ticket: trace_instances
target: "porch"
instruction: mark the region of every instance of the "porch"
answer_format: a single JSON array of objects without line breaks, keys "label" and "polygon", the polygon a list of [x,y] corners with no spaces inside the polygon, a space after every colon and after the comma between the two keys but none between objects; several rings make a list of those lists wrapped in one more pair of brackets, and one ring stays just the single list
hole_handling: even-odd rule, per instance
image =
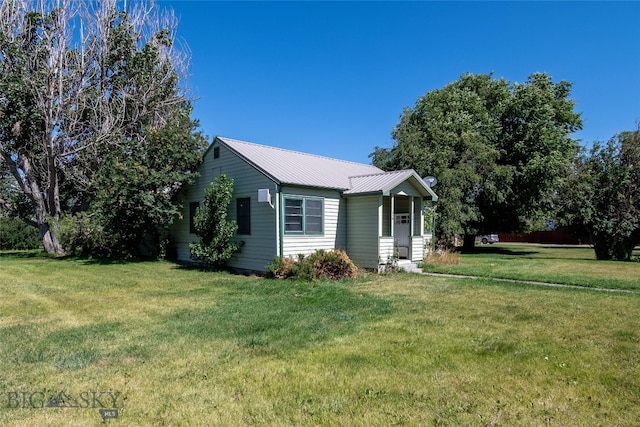
[{"label": "porch", "polygon": [[380,264],[385,264],[391,260],[407,260],[414,263],[422,262],[425,254],[425,247],[430,241],[430,235],[425,235],[423,205],[423,197],[404,195],[401,191],[398,195],[381,196],[378,219],[378,238],[379,260]]}]

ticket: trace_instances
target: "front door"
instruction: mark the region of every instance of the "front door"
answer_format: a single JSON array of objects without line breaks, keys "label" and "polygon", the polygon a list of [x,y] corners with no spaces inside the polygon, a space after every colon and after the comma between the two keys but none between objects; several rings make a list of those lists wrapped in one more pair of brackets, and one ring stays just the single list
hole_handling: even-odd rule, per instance
[{"label": "front door", "polygon": [[410,231],[411,227],[410,220],[410,214],[395,214],[394,237],[396,242],[398,246],[398,253],[400,258],[409,258],[410,238]]}]

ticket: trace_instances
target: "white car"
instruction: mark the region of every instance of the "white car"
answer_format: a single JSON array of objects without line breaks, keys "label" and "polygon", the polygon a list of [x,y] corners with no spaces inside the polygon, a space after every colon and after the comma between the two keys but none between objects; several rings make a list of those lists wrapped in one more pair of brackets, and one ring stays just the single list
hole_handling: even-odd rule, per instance
[{"label": "white car", "polygon": [[498,234],[488,234],[480,236],[480,240],[482,244],[492,244],[500,241],[499,240]]}]

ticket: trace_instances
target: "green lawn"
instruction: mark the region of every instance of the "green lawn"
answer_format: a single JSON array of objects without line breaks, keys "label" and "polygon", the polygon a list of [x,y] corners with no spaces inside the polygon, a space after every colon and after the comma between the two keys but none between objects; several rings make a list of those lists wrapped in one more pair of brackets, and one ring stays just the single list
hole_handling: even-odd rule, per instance
[{"label": "green lawn", "polygon": [[[164,425],[276,425],[380,426],[405,425],[468,426],[556,425],[561,426],[640,425],[640,295],[540,287],[528,285],[404,274],[384,276],[369,275],[354,282],[299,283],[192,270],[164,262],[106,263],[4,254],[0,261],[0,426],[111,425],[115,426]],[[118,410],[118,418],[102,420],[100,408]],[[44,407],[50,398],[64,392],[58,408]]]},{"label": "green lawn", "polygon": [[475,253],[462,255],[462,263],[455,265],[424,265],[424,271],[432,272],[535,281],[591,287],[615,289],[640,290],[640,262],[596,261],[593,249],[585,246],[581,248],[557,246],[504,244],[477,246]]}]

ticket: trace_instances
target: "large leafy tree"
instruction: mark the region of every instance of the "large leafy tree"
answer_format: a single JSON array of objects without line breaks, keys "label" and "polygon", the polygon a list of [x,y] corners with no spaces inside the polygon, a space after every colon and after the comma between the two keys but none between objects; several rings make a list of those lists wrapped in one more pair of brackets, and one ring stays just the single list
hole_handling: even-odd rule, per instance
[{"label": "large leafy tree", "polygon": [[93,210],[91,217],[111,235],[114,248],[131,252],[133,242],[144,234],[143,229],[152,230],[156,224],[170,221],[175,209],[169,200],[182,185],[190,180],[205,141],[196,131],[197,123],[189,118],[191,106],[179,83],[185,73],[186,55],[174,44],[176,21],[169,11],[160,11],[147,1],[126,3],[127,9],[121,9],[117,0],[82,2],[67,0],[9,0],[0,3],[0,173],[10,174],[15,181],[15,194],[0,195],[0,205],[39,229],[44,248],[47,252],[59,254],[65,252],[56,234],[56,226],[65,213]]},{"label": "large leafy tree", "polygon": [[596,142],[588,153],[584,152],[577,156],[570,175],[562,189],[560,196],[562,211],[568,225],[587,232],[591,238],[597,259],[608,260],[630,260],[634,247],[640,243],[640,128],[633,132],[624,132],[611,138],[606,144]]},{"label": "large leafy tree", "polygon": [[446,243],[455,235],[464,235],[465,247],[471,248],[478,232],[500,231],[509,232],[524,230],[545,215],[551,207],[553,191],[566,170],[566,166],[578,149],[577,141],[571,138],[571,133],[581,128],[580,114],[574,112],[574,102],[569,98],[571,84],[564,81],[555,84],[546,73],[534,73],[523,83],[510,83],[504,79],[494,79],[491,74],[466,74],[443,88],[431,91],[419,99],[413,108],[405,108],[399,123],[391,133],[396,143],[390,149],[377,147],[371,156],[375,165],[384,169],[414,168],[419,174],[437,176],[439,183],[436,189],[439,195],[436,236]]},{"label": "large leafy tree", "polygon": [[105,163],[94,179],[96,189],[89,209],[94,223],[100,225],[100,235],[91,238],[98,237],[101,245],[90,244],[94,253],[107,256],[123,256],[134,255],[157,256],[172,220],[180,212],[175,193],[185,181],[191,181],[194,175],[184,173],[193,168],[200,162],[202,152],[193,148],[206,146],[206,140],[195,132],[196,123],[189,118],[190,109],[185,106],[180,113],[173,114],[164,126],[147,131],[144,139],[135,139],[121,148],[113,148],[105,156]]}]

